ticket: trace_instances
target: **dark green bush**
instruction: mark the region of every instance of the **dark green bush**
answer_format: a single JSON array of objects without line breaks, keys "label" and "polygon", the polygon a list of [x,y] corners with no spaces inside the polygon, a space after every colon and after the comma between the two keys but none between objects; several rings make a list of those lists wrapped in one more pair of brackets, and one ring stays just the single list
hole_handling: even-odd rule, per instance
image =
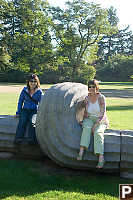
[{"label": "dark green bush", "polygon": [[20,83],[24,83],[26,79],[27,74],[21,71],[17,70],[10,70],[6,72],[1,72],[0,75],[0,82],[9,82]]},{"label": "dark green bush", "polygon": [[96,77],[104,81],[131,81],[131,75],[133,75],[133,55],[127,56],[121,55],[117,55],[107,61],[107,63],[101,65],[97,65],[97,70]]}]

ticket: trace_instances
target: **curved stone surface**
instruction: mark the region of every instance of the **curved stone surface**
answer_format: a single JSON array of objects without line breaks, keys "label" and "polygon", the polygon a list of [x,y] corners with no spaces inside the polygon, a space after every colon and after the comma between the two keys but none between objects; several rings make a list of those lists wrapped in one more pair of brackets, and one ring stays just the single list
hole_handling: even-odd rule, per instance
[{"label": "curved stone surface", "polygon": [[[65,82],[67,83],[56,84],[46,91],[45,95],[40,104],[39,109],[37,115],[37,121],[36,132],[38,140],[43,151],[54,161],[62,166],[81,169],[90,169],[94,170],[97,163],[97,157],[93,153],[93,143],[91,144],[89,149],[85,152],[83,161],[77,161],[76,158],[77,157],[80,145],[80,139],[82,131],[81,126],[77,123],[76,116],[75,117],[77,103],[83,100],[83,99],[88,93],[87,86],[80,83],[73,83]],[[105,134],[105,156],[106,162],[104,170],[108,172],[111,171],[119,171],[120,157],[120,131],[113,131],[109,130]]]}]

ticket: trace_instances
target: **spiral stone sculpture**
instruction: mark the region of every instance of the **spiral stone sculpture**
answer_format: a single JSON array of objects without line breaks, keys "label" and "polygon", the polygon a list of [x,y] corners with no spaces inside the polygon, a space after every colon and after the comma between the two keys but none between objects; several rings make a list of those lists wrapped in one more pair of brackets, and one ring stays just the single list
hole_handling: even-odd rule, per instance
[{"label": "spiral stone sculpture", "polygon": [[[80,139],[82,131],[81,127],[78,123],[76,119],[76,112],[77,104],[82,101],[88,92],[86,85],[79,83],[75,83],[67,82],[65,83],[56,84],[46,91],[45,95],[40,104],[39,109],[37,115],[37,121],[36,132],[38,141],[43,152],[54,161],[62,166],[69,167],[77,169],[85,169],[96,170],[97,158],[93,152],[93,135],[92,138],[92,142],[88,150],[85,152],[83,161],[77,161],[76,158],[77,157],[80,145]],[[106,163],[103,170],[106,172],[120,172],[122,166],[122,173],[123,177],[128,177],[128,168],[123,167],[125,161],[122,161],[123,157],[123,153],[127,148],[125,143],[129,140],[129,134],[121,134],[121,131],[115,130],[107,130],[105,133],[105,157]],[[133,155],[131,159],[131,156],[130,158],[131,165],[133,161]],[[133,144],[133,138],[130,137],[132,146]],[[130,177],[133,172],[133,167],[132,167],[130,175]],[[78,113],[80,118],[80,111],[79,113]],[[81,112],[83,111],[81,108]]]}]

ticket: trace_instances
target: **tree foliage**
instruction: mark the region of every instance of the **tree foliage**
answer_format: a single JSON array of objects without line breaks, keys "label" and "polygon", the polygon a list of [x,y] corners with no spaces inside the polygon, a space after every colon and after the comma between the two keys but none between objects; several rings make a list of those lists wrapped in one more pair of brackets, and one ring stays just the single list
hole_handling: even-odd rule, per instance
[{"label": "tree foliage", "polygon": [[[116,10],[112,6],[108,9],[103,9],[99,4],[89,3],[84,0],[75,0],[66,2],[66,6],[64,10],[59,7],[51,7],[47,1],[39,0],[0,0],[0,73],[10,74],[10,77],[16,78],[16,74],[21,74],[17,76],[19,81],[23,80],[25,73],[34,72],[40,75],[43,82],[49,82],[76,81],[86,83],[88,79],[94,78],[97,70],[97,77],[104,68],[104,73],[111,69],[112,70],[111,66],[118,60],[121,64],[119,68],[123,68],[123,61],[125,65],[125,60],[118,59],[119,55],[126,57],[126,62],[130,62],[133,51],[133,36],[128,26],[124,29],[120,30],[118,26],[119,19],[118,19]],[[128,73],[132,73],[130,69]],[[123,75],[122,77],[126,79]]]},{"label": "tree foliage", "polygon": [[79,1],[75,0],[72,2],[67,2],[66,5],[67,6],[65,10],[61,9],[59,7],[55,8],[54,6],[51,10],[52,10],[52,17],[54,37],[56,41],[57,47],[56,45],[57,51],[57,56],[63,56],[68,58],[68,65],[71,66],[72,70],[72,77],[74,80],[74,77],[78,75],[78,72],[80,67],[84,62],[85,64],[85,54],[87,50],[88,52],[89,47],[96,43],[100,40],[101,34],[107,33],[107,32],[111,30],[111,29],[108,22],[107,13],[105,9],[103,9],[96,4],[92,3],[88,3],[85,1],[81,0]]},{"label": "tree foliage", "polygon": [[133,75],[133,55],[128,56],[119,54],[118,54],[109,59],[106,63],[102,64],[102,66],[100,65],[97,66],[97,78],[102,78],[102,80],[107,81],[125,81],[131,81],[131,75]]},{"label": "tree foliage", "polygon": [[[48,27],[49,18],[46,11],[47,9],[47,4],[40,0],[11,0],[13,1],[8,1],[5,6],[5,4],[3,4],[3,13],[1,14],[2,19],[3,31],[6,34],[2,34],[1,45],[3,44],[7,48],[8,52],[12,55],[12,61],[21,68],[20,64],[20,62],[22,66],[25,65],[29,66],[29,71],[31,72],[35,72],[38,70],[39,66],[40,65],[45,63],[50,62],[51,59],[52,45]],[[2,5],[1,8],[2,10]]]},{"label": "tree foliage", "polygon": [[115,9],[112,7],[111,6],[108,10],[108,17],[110,25],[113,26],[114,30],[114,32],[108,32],[108,33],[103,35],[101,40],[98,43],[98,50],[97,55],[99,58],[99,62],[103,63],[107,61],[108,61],[109,58],[113,57],[113,56],[118,54],[127,55],[131,54],[132,37],[132,33],[133,32],[129,31],[129,26],[128,26],[124,29],[120,29],[118,28],[118,24],[119,20],[117,16],[116,9]]}]

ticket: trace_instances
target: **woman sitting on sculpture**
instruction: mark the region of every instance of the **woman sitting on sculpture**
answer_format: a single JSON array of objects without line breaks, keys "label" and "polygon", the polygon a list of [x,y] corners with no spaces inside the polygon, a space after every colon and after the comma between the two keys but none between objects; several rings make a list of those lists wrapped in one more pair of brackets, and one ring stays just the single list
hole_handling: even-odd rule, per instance
[{"label": "woman sitting on sculpture", "polygon": [[95,135],[94,136],[94,152],[97,156],[98,154],[98,163],[96,167],[99,168],[103,168],[104,164],[104,132],[105,130],[108,126],[108,121],[106,113],[106,103],[104,95],[102,95],[99,91],[99,81],[98,81],[95,79],[88,82],[88,94],[82,102],[82,108],[84,107],[83,117],[83,121],[79,121],[79,122],[82,126],[83,130],[82,129],[82,134],[80,144],[80,150],[78,155],[77,160],[82,160],[84,151],[86,149],[89,147],[90,143],[91,134]]},{"label": "woman sitting on sculpture", "polygon": [[15,140],[14,142],[15,144],[19,144],[23,142],[27,126],[28,125],[29,125],[28,134],[27,140],[29,144],[35,144],[37,143],[35,131],[35,120],[38,107],[39,104],[41,100],[41,98],[43,94],[42,90],[40,88],[40,82],[38,76],[35,74],[30,74],[27,81],[27,87],[24,87],[23,90],[22,90],[19,98],[17,111],[15,117],[19,117],[19,121],[18,126],[16,132]]}]

